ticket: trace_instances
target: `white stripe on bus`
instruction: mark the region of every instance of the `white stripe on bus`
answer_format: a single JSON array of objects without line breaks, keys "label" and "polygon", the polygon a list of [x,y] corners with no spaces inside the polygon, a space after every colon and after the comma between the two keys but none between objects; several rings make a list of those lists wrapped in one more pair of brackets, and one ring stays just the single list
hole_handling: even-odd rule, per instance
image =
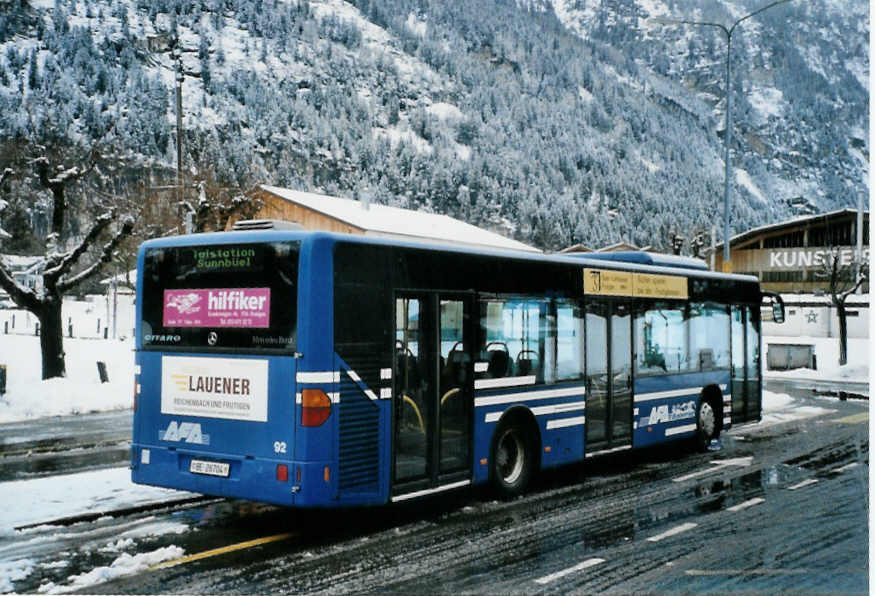
[{"label": "white stripe on bus", "polygon": [[669,428],[665,430],[665,436],[672,436],[678,434],[695,431],[696,429],[696,424],[688,424],[690,425],[676,426],[678,427]]},{"label": "white stripe on bus", "polygon": [[547,421],[546,427],[548,430],[552,429],[569,427],[574,426],[581,426],[585,424],[585,416],[580,416],[578,417],[556,419]]},{"label": "white stripe on bus", "polygon": [[346,370],[347,375],[355,382],[359,383],[361,380],[360,376],[353,370],[349,369],[350,370]]},{"label": "white stripe on bus", "polygon": [[636,394],[634,400],[636,402],[651,401],[659,399],[678,397],[700,393],[704,387],[700,386],[701,387],[692,387],[680,389],[665,391]]},{"label": "white stripe on bus", "polygon": [[535,384],[537,378],[533,375],[527,376],[509,377],[490,379],[483,379],[475,380],[475,389],[485,389],[510,387]]},{"label": "white stripe on bus", "polygon": [[[560,404],[549,405],[530,408],[530,410],[535,416],[539,416],[555,414],[585,409],[585,401]],[[498,421],[505,411],[491,412],[485,415],[485,422],[490,423]]]},{"label": "white stripe on bus", "polygon": [[297,383],[339,383],[340,373],[336,371],[328,371],[326,372],[298,372],[296,377]]},{"label": "white stripe on bus", "polygon": [[590,453],[586,453],[585,457],[590,458],[588,457],[598,456],[611,453],[628,450],[632,449],[632,445],[626,445],[610,449],[602,450]]},{"label": "white stripe on bus", "polygon": [[582,386],[576,386],[557,389],[542,390],[499,395],[484,397],[479,397],[475,399],[475,407],[487,406],[518,402],[530,401],[561,397],[576,396],[583,396],[586,389]]},{"label": "white stripe on bus", "polygon": [[435,488],[422,490],[402,495],[394,496],[391,499],[392,502],[396,502],[440,492],[472,484],[470,480],[461,481]]}]

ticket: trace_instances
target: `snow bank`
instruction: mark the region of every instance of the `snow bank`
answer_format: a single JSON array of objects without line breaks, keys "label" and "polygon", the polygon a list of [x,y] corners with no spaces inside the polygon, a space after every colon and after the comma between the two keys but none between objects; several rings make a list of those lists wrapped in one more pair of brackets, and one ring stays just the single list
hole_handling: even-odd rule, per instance
[{"label": "snow bank", "polygon": [[[123,409],[132,407],[134,363],[132,339],[118,340],[86,339],[64,339],[67,377],[42,381],[39,338],[31,335],[0,335],[0,364],[7,365],[7,393],[0,400],[0,424],[34,418]],[[96,361],[106,362],[109,383],[101,384]]]},{"label": "snow bank", "polygon": [[33,569],[34,563],[31,559],[19,559],[12,561],[0,561],[0,593],[8,593],[14,591],[13,582],[21,580],[27,577]]},{"label": "snow bank", "polygon": [[763,378],[784,378],[844,382],[869,382],[870,372],[869,340],[864,338],[848,338],[848,365],[838,366],[838,357],[839,351],[838,338],[804,337],[788,337],[766,336],[763,339],[764,353],[767,353],[768,345],[791,344],[814,345],[817,364],[817,369],[802,368],[787,371],[775,370],[768,370],[763,357]]},{"label": "snow bank", "polygon": [[790,421],[814,417],[835,412],[835,410],[823,408],[816,406],[801,406],[789,395],[781,393],[775,393],[763,390],[762,403],[762,419],[758,426],[763,427]]},{"label": "snow bank", "polygon": [[[194,495],[190,493],[154,487],[136,485],[131,482],[129,469],[125,467],[107,469],[0,483],[0,536],[14,532],[14,527],[90,512],[114,510],[118,508],[165,501]],[[177,528],[151,528],[146,535],[158,535],[168,533],[178,533]],[[130,537],[139,537],[135,532]]]},{"label": "snow bank", "polygon": [[184,549],[175,545],[170,545],[154,551],[132,555],[124,553],[114,560],[111,565],[96,568],[86,573],[69,577],[71,584],[60,586],[51,582],[41,585],[38,590],[41,593],[66,593],[85,588],[116,578],[137,573],[161,562],[177,558],[184,554]]}]

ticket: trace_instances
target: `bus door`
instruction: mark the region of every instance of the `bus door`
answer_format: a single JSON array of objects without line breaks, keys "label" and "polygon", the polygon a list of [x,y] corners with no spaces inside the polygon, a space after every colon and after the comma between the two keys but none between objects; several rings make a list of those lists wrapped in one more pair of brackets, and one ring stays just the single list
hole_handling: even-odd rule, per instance
[{"label": "bus door", "polygon": [[594,452],[631,446],[632,438],[632,369],[631,304],[622,301],[588,300],[586,306],[586,400],[585,448],[588,456]]},{"label": "bus door", "polygon": [[732,357],[731,362],[732,422],[736,423],[759,420],[761,416],[761,382],[760,359],[760,313],[759,306],[750,306],[732,305],[731,310],[731,329]]},{"label": "bus door", "polygon": [[472,319],[473,297],[469,295],[434,293],[403,293],[395,296],[395,334],[394,389],[393,496],[435,488],[465,479],[470,479],[471,467],[473,392],[473,334]]}]

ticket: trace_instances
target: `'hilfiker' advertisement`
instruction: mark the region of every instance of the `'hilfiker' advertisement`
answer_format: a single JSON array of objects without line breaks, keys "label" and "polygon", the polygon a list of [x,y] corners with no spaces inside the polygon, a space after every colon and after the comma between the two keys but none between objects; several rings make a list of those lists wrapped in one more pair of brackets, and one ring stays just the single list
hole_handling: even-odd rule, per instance
[{"label": "'hilfiker' advertisement", "polygon": [[163,326],[168,327],[225,327],[248,328],[268,328],[270,324],[270,288],[228,288],[224,289],[181,289],[164,291]]},{"label": "'hilfiker' advertisement", "polygon": [[208,417],[263,422],[267,421],[268,383],[268,360],[163,356],[162,361],[162,377],[161,410],[162,414]]}]

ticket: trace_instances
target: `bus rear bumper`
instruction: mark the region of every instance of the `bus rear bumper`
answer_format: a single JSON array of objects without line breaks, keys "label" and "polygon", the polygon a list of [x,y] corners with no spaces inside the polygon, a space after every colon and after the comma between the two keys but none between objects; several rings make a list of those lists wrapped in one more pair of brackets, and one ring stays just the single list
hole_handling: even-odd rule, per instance
[{"label": "bus rear bumper", "polygon": [[[134,483],[188,491],[208,495],[255,500],[279,505],[290,506],[295,504],[294,479],[294,462],[172,449],[160,446],[132,444],[131,476]],[[285,465],[285,473],[277,468]]]}]

